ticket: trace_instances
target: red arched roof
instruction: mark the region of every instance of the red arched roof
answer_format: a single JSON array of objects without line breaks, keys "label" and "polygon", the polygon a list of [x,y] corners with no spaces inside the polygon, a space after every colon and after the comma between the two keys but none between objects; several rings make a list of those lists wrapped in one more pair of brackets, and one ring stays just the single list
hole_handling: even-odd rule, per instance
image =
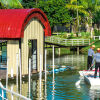
[{"label": "red arched roof", "polygon": [[37,8],[32,8],[34,9],[0,9],[0,38],[23,38],[24,34],[24,28],[25,26],[31,18],[36,18],[43,24],[44,28],[45,37],[46,36],[50,36],[51,34],[51,30],[50,25],[46,16],[41,10]]}]

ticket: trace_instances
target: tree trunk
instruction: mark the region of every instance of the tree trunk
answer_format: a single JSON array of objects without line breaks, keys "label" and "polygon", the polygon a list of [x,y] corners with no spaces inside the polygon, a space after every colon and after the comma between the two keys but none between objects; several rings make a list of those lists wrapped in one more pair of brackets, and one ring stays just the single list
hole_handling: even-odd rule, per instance
[{"label": "tree trunk", "polygon": [[91,38],[93,38],[93,27],[91,27]]},{"label": "tree trunk", "polygon": [[86,32],[90,32],[90,27],[88,23],[86,23]]}]

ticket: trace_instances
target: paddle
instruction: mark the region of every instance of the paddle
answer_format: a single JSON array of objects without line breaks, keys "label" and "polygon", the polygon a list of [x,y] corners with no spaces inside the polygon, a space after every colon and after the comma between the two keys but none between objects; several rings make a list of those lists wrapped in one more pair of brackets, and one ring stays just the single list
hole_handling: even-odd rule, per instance
[{"label": "paddle", "polygon": [[90,65],[92,66],[86,71],[88,71],[93,67],[96,65],[94,64]]}]

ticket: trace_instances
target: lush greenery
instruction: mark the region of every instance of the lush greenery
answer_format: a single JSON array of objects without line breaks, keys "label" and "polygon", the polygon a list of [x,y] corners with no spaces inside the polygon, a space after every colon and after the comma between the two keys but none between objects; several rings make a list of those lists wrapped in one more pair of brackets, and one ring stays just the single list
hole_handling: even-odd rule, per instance
[{"label": "lush greenery", "polygon": [[53,31],[54,26],[59,25],[65,25],[65,24],[70,22],[71,20],[71,15],[70,17],[68,9],[65,9],[66,4],[66,0],[50,0],[46,1],[39,1],[39,3],[35,6],[43,10],[46,14],[50,22],[51,28]]},{"label": "lush greenery", "polygon": [[[43,10],[46,14],[49,20],[51,27],[52,31],[54,27],[55,26],[59,25],[66,26],[70,33],[78,33],[83,32],[82,34],[88,34],[84,32],[87,32],[94,34],[91,30],[94,29],[98,30],[99,29],[100,19],[99,20],[100,12],[100,0],[22,0],[22,4],[24,8],[39,8]],[[97,33],[96,30],[95,32]]]},{"label": "lush greenery", "polygon": [[[72,54],[74,53],[71,51],[70,52],[70,48],[60,48],[60,55],[59,52],[59,48],[55,48],[55,57],[57,57],[61,55]],[[48,48],[48,56],[49,58],[52,57],[52,48]]]},{"label": "lush greenery", "polygon": [[[0,0],[0,8],[3,9],[8,9],[15,8],[13,9],[20,8],[39,8],[43,10],[47,16],[50,23],[50,25],[53,33],[53,30],[54,26],[59,26],[57,25],[66,26],[69,31],[67,32],[62,31],[60,32],[61,34],[57,36],[64,38],[92,38],[93,35],[97,35],[96,36],[100,35],[100,0]],[[97,47],[99,47],[99,41],[95,41],[96,48]],[[89,47],[86,47],[86,51],[88,49]],[[67,35],[70,33],[70,36]],[[85,49],[84,50],[85,52]]]},{"label": "lush greenery", "polygon": [[6,8],[12,9],[10,8],[23,8],[22,3],[21,5],[21,0],[0,0],[1,8],[5,9],[3,8],[7,9]]},{"label": "lush greenery", "polygon": [[[94,43],[93,44],[94,45],[96,46],[94,50],[96,53],[97,51],[96,52],[97,48],[100,48],[100,40],[96,39],[95,41],[93,40],[91,40],[91,43]],[[81,51],[82,53],[87,54],[87,52],[90,47],[92,44],[90,45],[90,46],[85,47],[81,49]]]},{"label": "lush greenery", "polygon": [[[0,0],[1,8],[39,8],[43,10],[46,14],[49,20],[51,27],[52,31],[54,27],[55,26],[59,25],[64,26],[66,26],[68,30],[70,30],[71,34],[72,33],[89,32],[92,33],[90,32],[94,33],[90,30],[94,29],[98,30],[100,25],[100,0]],[[97,33],[96,30],[95,32]]]},{"label": "lush greenery", "polygon": [[36,6],[37,2],[34,1],[36,0],[23,0],[22,4],[24,8],[32,8]]}]

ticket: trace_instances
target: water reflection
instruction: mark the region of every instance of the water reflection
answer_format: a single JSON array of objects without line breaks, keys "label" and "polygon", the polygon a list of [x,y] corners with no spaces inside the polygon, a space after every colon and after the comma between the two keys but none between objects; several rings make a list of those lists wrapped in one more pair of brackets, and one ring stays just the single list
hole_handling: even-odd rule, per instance
[{"label": "water reflection", "polygon": [[[87,55],[66,55],[64,56],[60,56],[57,58],[55,58],[55,65],[60,65],[73,66],[79,68],[83,68],[84,69],[86,67],[87,63]],[[52,63],[52,59],[48,60],[47,59],[47,63],[51,65],[52,65],[53,61]]]},{"label": "water reflection", "polygon": [[[80,85],[80,87],[77,88],[75,85],[76,82],[79,80],[79,73],[78,73],[78,70],[83,69],[86,67],[86,63],[87,63],[87,56],[86,55],[67,55],[62,57],[55,58],[55,63],[56,65],[66,65],[66,66],[73,66],[77,68],[78,67],[78,70],[68,70],[63,72],[60,72],[54,75],[54,79],[52,74],[49,74],[47,75],[47,79],[46,80],[43,77],[41,81],[41,85],[40,85],[40,81],[39,78],[36,78],[31,80],[31,86],[30,86],[31,88],[30,88],[30,93],[29,93],[29,89],[28,88],[29,87],[28,84],[30,83],[28,82],[28,78],[27,81],[23,81],[21,86],[22,86],[22,90],[21,90],[22,95],[24,95],[24,96],[29,97],[29,94],[30,94],[30,96],[32,100],[70,100],[70,99],[73,99],[73,100],[97,100],[97,99],[100,99],[100,89],[97,88],[97,89],[89,86],[90,86],[83,82],[82,84]],[[10,89],[12,88],[13,89],[13,91],[17,92],[17,85],[13,83],[13,84],[12,83],[8,84],[8,87]],[[52,65],[52,60],[50,59],[50,60],[47,60],[47,64],[49,64]],[[7,98],[8,98],[8,100],[11,100],[11,95],[10,94],[7,94]],[[15,96],[13,96],[13,100],[18,100],[18,98],[16,99],[16,97]],[[20,90],[19,90],[20,88],[18,87],[18,92],[20,92]],[[33,77],[35,77],[34,75]],[[40,91],[40,89],[42,90]]]},{"label": "water reflection", "polygon": [[[91,86],[87,84],[81,79],[82,80],[79,79],[75,84],[76,87],[78,91],[81,91],[83,93],[84,97],[88,96],[88,99],[91,100],[100,100],[100,86]],[[84,100],[85,100],[85,99],[84,98]]]},{"label": "water reflection", "polygon": [[[44,84],[43,86],[44,82],[43,84],[44,80],[43,78],[42,80],[42,84],[41,91],[42,91],[40,94],[40,83],[38,79],[34,79],[36,80],[31,80],[31,84],[30,93],[29,92],[28,86],[29,87],[28,85],[29,83],[25,81],[23,81],[21,87],[22,87],[21,94],[22,95],[26,97],[29,97],[32,99],[30,100],[37,100],[35,99],[39,100],[43,100],[44,96]],[[17,85],[13,83],[12,84],[8,84],[8,89],[20,94],[20,89],[19,91],[20,88],[17,89]],[[10,100],[19,100],[19,98],[15,96],[10,94],[11,93],[7,93],[7,99]],[[41,93],[41,98],[40,96]],[[31,96],[29,96],[29,95],[30,95]]]},{"label": "water reflection", "polygon": [[90,94],[91,100],[100,100],[100,86],[94,86],[93,88],[93,85],[90,89]]}]

